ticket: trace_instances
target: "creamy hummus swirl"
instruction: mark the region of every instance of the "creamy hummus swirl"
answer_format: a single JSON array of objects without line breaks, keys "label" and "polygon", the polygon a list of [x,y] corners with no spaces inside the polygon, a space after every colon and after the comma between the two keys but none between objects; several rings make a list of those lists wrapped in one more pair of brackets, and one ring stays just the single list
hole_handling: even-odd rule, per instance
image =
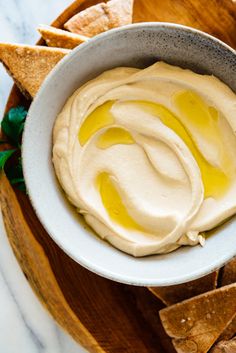
[{"label": "creamy hummus swirl", "polygon": [[79,88],[67,102],[56,120],[53,133],[53,161],[58,178],[69,199],[84,216],[86,221],[98,235],[122,251],[137,256],[169,252],[182,245],[193,245],[204,242],[204,232],[216,226],[236,212],[236,137],[236,95],[218,79],[212,76],[202,75],[161,62],[142,70],[131,68],[117,68],[106,72]]}]

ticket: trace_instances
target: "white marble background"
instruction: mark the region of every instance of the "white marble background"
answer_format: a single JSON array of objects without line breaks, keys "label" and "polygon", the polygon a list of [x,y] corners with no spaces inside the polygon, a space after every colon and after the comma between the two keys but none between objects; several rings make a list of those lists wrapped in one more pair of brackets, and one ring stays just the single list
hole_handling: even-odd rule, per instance
[{"label": "white marble background", "polygon": [[[1,218],[0,216],[0,353],[81,353],[86,352],[63,331],[58,326],[44,309],[35,296],[22,273],[9,245]],[[39,37],[36,28],[38,24],[49,24],[66,7],[70,4],[71,0],[0,0],[0,41],[34,44]],[[12,81],[6,73],[4,69],[0,66],[0,117],[1,119],[9,91],[12,85]]]}]

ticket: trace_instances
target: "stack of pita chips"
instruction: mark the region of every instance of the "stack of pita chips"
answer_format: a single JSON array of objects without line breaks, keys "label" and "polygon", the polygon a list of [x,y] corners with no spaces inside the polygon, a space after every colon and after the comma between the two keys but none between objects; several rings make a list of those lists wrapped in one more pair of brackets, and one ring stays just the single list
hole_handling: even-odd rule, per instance
[{"label": "stack of pita chips", "polygon": [[[236,259],[235,259],[218,272],[213,273],[203,278],[185,284],[168,287],[149,288],[151,292],[168,307],[159,311],[163,327],[171,339],[177,353],[236,353],[236,338],[232,338],[236,335]],[[13,78],[21,91],[27,98],[33,98],[36,94],[45,78],[57,63],[75,47],[89,40],[93,36],[110,29],[132,23],[133,0],[111,0],[90,7],[76,14],[64,24],[65,31],[51,26],[41,25],[38,29],[47,46],[34,46],[4,43],[0,43],[0,60]]]},{"label": "stack of pita chips", "polygon": [[176,352],[181,353],[236,353],[236,338],[232,339],[236,334],[236,259],[227,264],[218,274],[218,271],[195,281],[180,285],[165,287],[149,288],[153,294],[163,301],[163,302],[168,307],[159,311],[162,324],[166,332],[172,340]]},{"label": "stack of pita chips", "polygon": [[38,30],[45,41],[48,47],[42,46],[33,46],[18,44],[0,43],[0,60],[8,71],[23,94],[28,98],[33,98],[36,94],[45,78],[55,65],[72,49],[88,40],[95,35],[113,28],[123,26],[132,23],[133,4],[133,0],[111,0],[106,3],[100,3],[76,14],[66,22],[65,27],[66,30],[58,29],[54,27],[43,25],[39,26]]}]

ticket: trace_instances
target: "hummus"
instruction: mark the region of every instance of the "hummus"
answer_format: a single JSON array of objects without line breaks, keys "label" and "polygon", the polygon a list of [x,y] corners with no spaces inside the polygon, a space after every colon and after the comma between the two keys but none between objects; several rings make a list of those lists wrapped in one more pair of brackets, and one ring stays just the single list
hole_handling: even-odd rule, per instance
[{"label": "hummus", "polygon": [[135,256],[170,252],[182,245],[204,244],[204,232],[218,225],[236,212],[236,95],[216,77],[198,74],[161,62],[142,70],[122,67],[110,70],[84,85],[72,95],[57,118],[53,133],[53,161],[58,179],[70,200],[97,234],[119,249]]}]

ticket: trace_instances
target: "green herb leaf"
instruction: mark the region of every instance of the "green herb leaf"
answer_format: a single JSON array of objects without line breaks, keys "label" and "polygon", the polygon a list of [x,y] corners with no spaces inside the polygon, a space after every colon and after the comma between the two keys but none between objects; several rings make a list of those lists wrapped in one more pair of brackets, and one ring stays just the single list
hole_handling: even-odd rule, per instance
[{"label": "green herb leaf", "polygon": [[7,161],[15,151],[16,150],[7,150],[5,151],[1,151],[0,154],[0,170],[3,170],[5,165]]},{"label": "green herb leaf", "polygon": [[24,182],[24,178],[14,178],[10,180],[10,183],[13,185]]},{"label": "green herb leaf", "polygon": [[13,185],[18,189],[22,191],[26,192],[26,187],[25,183],[24,178],[16,178],[14,179],[10,179],[11,186],[12,185]]},{"label": "green herb leaf", "polygon": [[[21,136],[23,131],[26,115],[27,117],[27,112],[24,107],[18,105],[18,107],[10,109],[8,113],[4,117],[1,123],[1,128],[6,137],[8,141],[0,140],[0,145],[9,142],[18,149],[15,150],[9,150],[0,152],[0,169],[4,169],[5,164],[8,159],[15,152],[21,152]],[[13,160],[5,169],[5,172],[11,184],[22,191],[26,192],[26,188],[23,175],[22,167],[21,158],[19,158],[18,162]]]},{"label": "green herb leaf", "polygon": [[1,123],[1,127],[4,134],[8,137],[10,141],[14,146],[19,147],[20,145],[20,140],[21,136],[24,126],[25,119],[27,115],[27,112],[24,107],[20,106],[18,106],[18,107],[10,109],[8,113],[6,114],[5,115]]},{"label": "green herb leaf", "polygon": [[26,193],[27,195],[27,192],[25,182],[20,182],[22,183],[16,184],[16,187],[17,189],[22,191]]},{"label": "green herb leaf", "polygon": [[13,185],[18,189],[22,191],[26,192],[26,188],[24,180],[22,167],[22,163],[21,156],[18,160],[18,163],[13,165],[9,168],[6,170],[6,174],[9,181],[10,181],[11,185]]},{"label": "green herb leaf", "polygon": [[6,175],[11,183],[12,183],[12,180],[14,184],[14,180],[19,179],[23,179],[24,181],[23,174],[21,159],[20,157],[18,160],[18,164],[17,162],[9,167],[6,171]]}]

